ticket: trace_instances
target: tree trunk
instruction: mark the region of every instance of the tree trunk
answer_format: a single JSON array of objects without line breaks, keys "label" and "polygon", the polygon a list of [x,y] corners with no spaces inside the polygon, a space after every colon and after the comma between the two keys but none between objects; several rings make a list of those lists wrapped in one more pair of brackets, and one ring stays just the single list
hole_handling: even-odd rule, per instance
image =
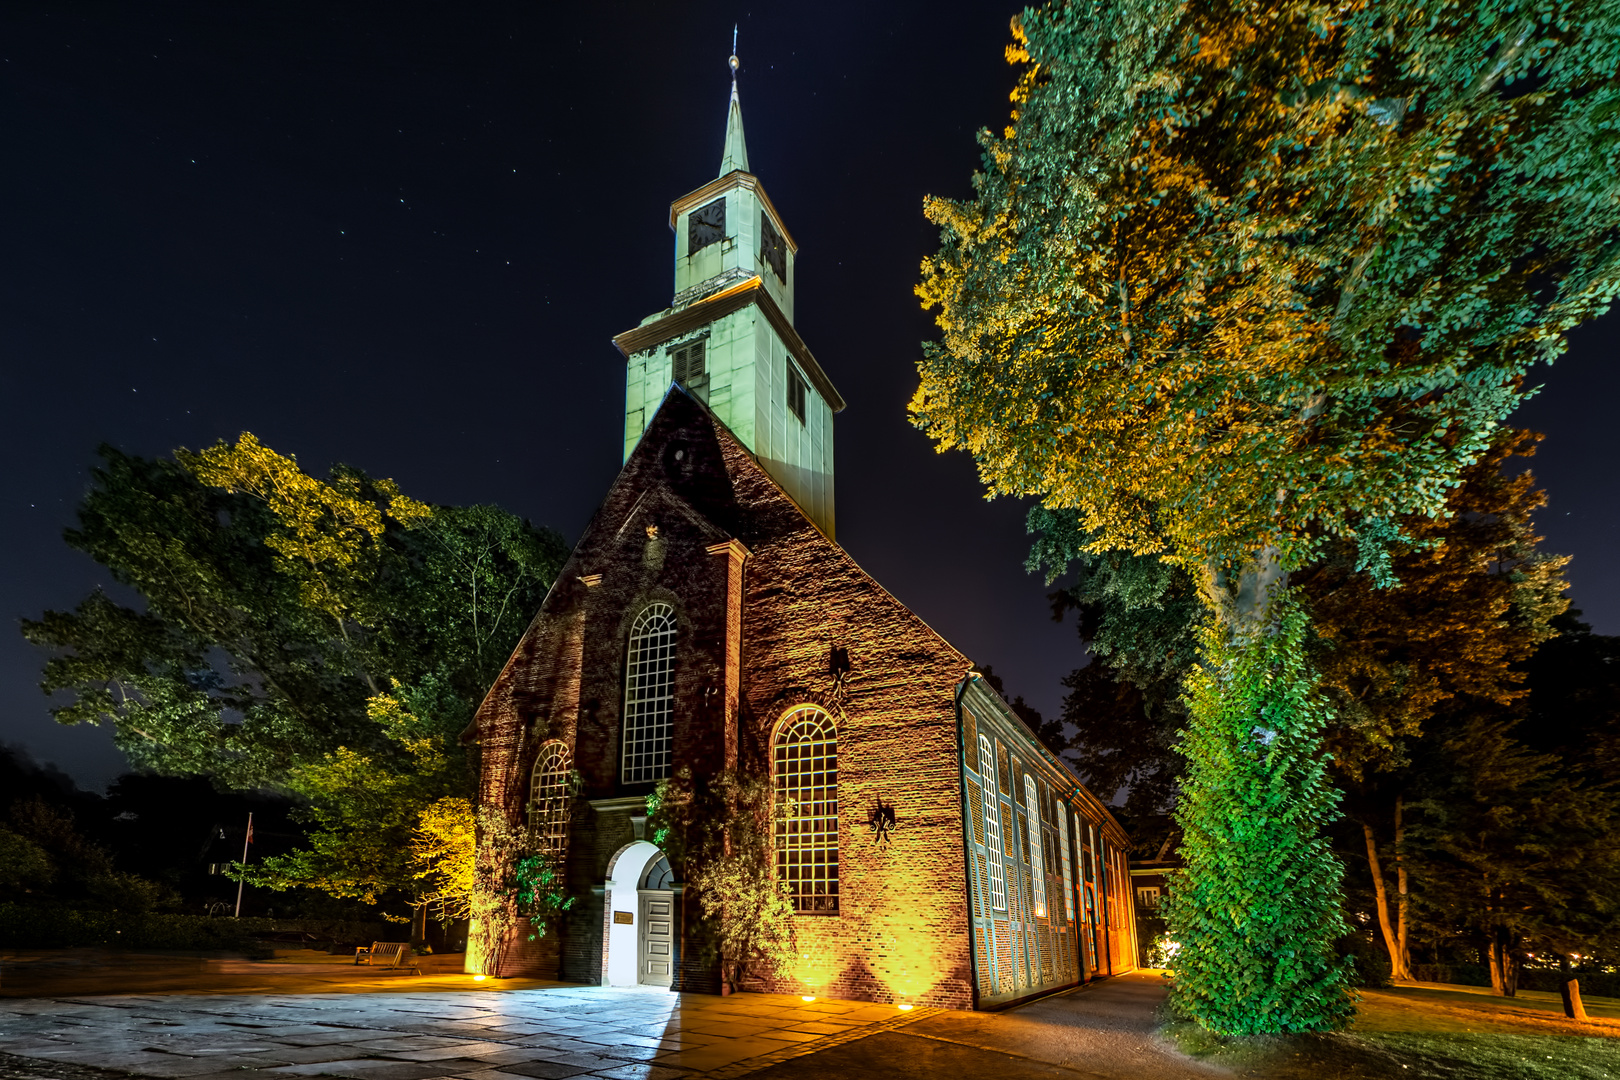
[{"label": "tree trunk", "polygon": [[1362,821],[1368,859],[1375,895],[1375,902],[1380,927],[1391,962],[1391,979],[1410,981],[1411,976],[1403,961],[1403,951],[1390,920],[1386,885],[1383,875],[1373,828],[1368,822]]},{"label": "tree trunk", "polygon": [[1281,595],[1288,589],[1288,573],[1282,565],[1277,548],[1268,546],[1257,553],[1253,559],[1234,573],[1214,561],[1206,565],[1203,587],[1204,599],[1233,635],[1239,638],[1257,632],[1263,632],[1267,626],[1272,599]]},{"label": "tree trunk", "polygon": [[1585,1022],[1588,1018],[1581,1000],[1578,978],[1573,970],[1568,956],[1560,953],[1560,967],[1561,977],[1560,992],[1566,1017]]},{"label": "tree trunk", "polygon": [[1514,951],[1506,927],[1495,927],[1493,931],[1488,954],[1493,994],[1505,997],[1516,997],[1520,962]]},{"label": "tree trunk", "polygon": [[1406,973],[1403,977],[1412,980],[1409,940],[1408,900],[1409,896],[1407,864],[1404,859],[1404,841],[1403,796],[1397,796],[1395,803],[1395,854],[1397,874],[1397,942],[1399,954],[1399,968]]}]

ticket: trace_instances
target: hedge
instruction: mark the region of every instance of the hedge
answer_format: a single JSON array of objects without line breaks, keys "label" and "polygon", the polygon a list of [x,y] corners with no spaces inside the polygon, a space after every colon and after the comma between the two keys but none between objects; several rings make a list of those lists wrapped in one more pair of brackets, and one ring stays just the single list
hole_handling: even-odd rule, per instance
[{"label": "hedge", "polygon": [[313,920],[242,919],[176,914],[128,914],[115,911],[88,911],[0,902],[0,946],[11,948],[65,948],[107,946],[127,949],[240,952],[262,957],[270,954],[271,946],[261,939],[266,936],[299,932],[338,942],[370,941],[387,938],[391,932],[383,924]]}]

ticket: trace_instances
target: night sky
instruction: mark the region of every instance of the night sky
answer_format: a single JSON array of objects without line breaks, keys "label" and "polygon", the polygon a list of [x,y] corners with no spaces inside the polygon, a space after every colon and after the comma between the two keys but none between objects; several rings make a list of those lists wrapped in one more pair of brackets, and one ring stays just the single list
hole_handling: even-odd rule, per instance
[{"label": "night sky", "polygon": [[[576,539],[620,466],[624,363],[608,339],[669,304],[674,271],[668,202],[714,177],[721,157],[732,24],[740,24],[740,90],[752,163],[799,244],[796,326],[848,402],[836,425],[839,541],[898,598],[1050,716],[1060,710],[1062,676],[1082,661],[1072,626],[1051,623],[1043,582],[1022,572],[1024,503],[985,501],[965,455],[938,456],[904,418],[919,344],[933,329],[911,293],[920,259],[938,244],[920,209],[925,193],[965,197],[979,157],[973,131],[1005,124],[1013,74],[1002,56],[1012,4],[816,3],[755,10],[709,3],[477,4],[45,4],[14,1],[0,11],[0,553],[0,610],[9,620],[73,605],[110,575],[61,541],[102,441],[151,457],[252,431],[317,474],[339,461],[397,480],[409,495],[446,504],[495,503]],[[1620,472],[1615,461],[1616,315],[1578,332],[1568,357],[1538,373],[1546,388],[1514,420],[1548,433],[1535,467],[1552,501],[1539,519],[1551,550],[1574,555],[1572,598],[1601,632],[1620,633]],[[125,766],[106,731],[55,726],[36,686],[43,655],[10,629],[0,634],[0,736],[97,788]]]}]

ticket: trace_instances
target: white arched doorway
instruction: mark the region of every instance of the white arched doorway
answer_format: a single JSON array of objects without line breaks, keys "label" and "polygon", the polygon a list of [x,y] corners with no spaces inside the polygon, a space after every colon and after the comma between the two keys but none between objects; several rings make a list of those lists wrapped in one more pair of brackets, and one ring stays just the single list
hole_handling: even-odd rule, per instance
[{"label": "white arched doorway", "polygon": [[605,891],[608,936],[604,983],[611,986],[671,985],[673,955],[673,892],[669,888],[669,864],[655,845],[638,840],[619,852],[610,866],[610,884]]}]

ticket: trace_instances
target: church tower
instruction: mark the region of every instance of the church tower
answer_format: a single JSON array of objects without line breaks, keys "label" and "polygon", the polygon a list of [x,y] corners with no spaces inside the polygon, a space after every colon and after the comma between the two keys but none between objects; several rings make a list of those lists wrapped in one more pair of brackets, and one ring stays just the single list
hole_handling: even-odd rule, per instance
[{"label": "church tower", "polygon": [[732,82],[723,154],[718,177],[673,202],[668,219],[675,238],[674,296],[670,305],[612,340],[627,360],[624,453],[626,462],[673,385],[678,385],[713,411],[828,538],[835,536],[833,414],[844,409],[843,400],[793,327],[796,244],[749,164],[736,81],[737,56],[731,56]]}]

